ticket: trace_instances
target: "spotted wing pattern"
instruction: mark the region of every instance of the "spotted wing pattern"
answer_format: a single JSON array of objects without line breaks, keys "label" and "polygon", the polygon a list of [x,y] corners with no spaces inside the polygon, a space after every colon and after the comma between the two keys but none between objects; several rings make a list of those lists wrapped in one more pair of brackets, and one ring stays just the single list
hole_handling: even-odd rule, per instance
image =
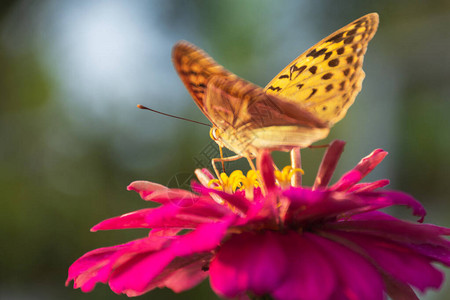
[{"label": "spotted wing pattern", "polygon": [[369,41],[373,38],[378,26],[378,14],[372,13],[360,18],[335,32],[318,43],[294,60],[277,75],[265,88],[266,93],[280,96],[298,104],[312,113],[331,127],[334,124],[343,118],[359,92],[365,75],[362,69],[364,55],[366,52]]},{"label": "spotted wing pattern", "polygon": [[202,50],[186,41],[180,41],[173,47],[172,58],[175,68],[184,84],[198,106],[210,121],[215,124],[214,120],[212,120],[205,110],[203,99],[205,94],[206,87],[211,76],[235,77],[235,75],[228,71],[216,62]]}]

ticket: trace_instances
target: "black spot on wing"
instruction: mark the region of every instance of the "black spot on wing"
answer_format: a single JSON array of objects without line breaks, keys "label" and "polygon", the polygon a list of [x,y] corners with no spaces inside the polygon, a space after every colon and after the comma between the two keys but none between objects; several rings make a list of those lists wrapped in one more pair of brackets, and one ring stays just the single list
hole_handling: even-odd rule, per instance
[{"label": "black spot on wing", "polygon": [[324,48],[318,51],[315,49],[312,50],[306,55],[307,57],[312,56],[313,58],[317,58],[319,56],[323,54],[327,51],[327,48]]},{"label": "black spot on wing", "polygon": [[292,80],[292,76],[294,72],[297,72],[297,76],[296,74],[295,78],[299,76],[306,68],[306,65],[304,65],[298,68],[295,64],[291,66],[290,70],[290,74],[289,76],[290,80]]},{"label": "black spot on wing", "polygon": [[344,44],[349,44],[353,42],[354,36],[351,36],[349,37],[344,40]]},{"label": "black spot on wing", "polygon": [[268,86],[268,90],[279,91],[282,89],[279,87],[270,86],[269,88]]},{"label": "black spot on wing", "polygon": [[359,28],[360,27],[364,24],[366,23],[366,19],[361,19],[359,20],[358,20],[352,23],[353,24],[355,25],[355,28]]},{"label": "black spot on wing", "polygon": [[309,68],[309,71],[313,74],[315,74],[317,70],[317,66],[311,66],[313,67]]},{"label": "black spot on wing", "polygon": [[356,28],[354,29],[353,29],[349,31],[348,31],[346,36],[349,37],[347,36],[355,35],[356,31],[357,33],[357,28]]},{"label": "black spot on wing", "polygon": [[333,74],[334,73],[329,73],[331,72],[324,74],[322,77],[322,79],[327,80],[331,78],[332,78]]},{"label": "black spot on wing", "polygon": [[289,75],[285,74],[278,77],[278,79],[290,78],[289,77]]},{"label": "black spot on wing", "polygon": [[305,99],[307,100],[311,98],[317,91],[317,89],[315,88],[313,88],[311,94]]},{"label": "black spot on wing", "polygon": [[328,42],[338,43],[343,40],[343,36],[344,32],[342,32],[337,34],[336,34],[332,36],[328,39],[325,41]]},{"label": "black spot on wing", "polygon": [[329,66],[331,67],[335,67],[339,65],[339,59],[335,58],[337,59],[330,60],[328,63]]}]

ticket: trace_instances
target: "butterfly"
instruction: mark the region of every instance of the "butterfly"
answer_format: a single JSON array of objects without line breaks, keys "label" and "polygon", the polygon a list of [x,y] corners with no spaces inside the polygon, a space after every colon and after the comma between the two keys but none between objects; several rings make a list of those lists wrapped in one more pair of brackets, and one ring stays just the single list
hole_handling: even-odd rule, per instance
[{"label": "butterfly", "polygon": [[202,50],[184,40],[179,42],[173,47],[172,58],[176,71],[197,105],[212,124],[211,136],[221,147],[225,146],[237,154],[236,158],[245,157],[250,160],[262,149],[286,151],[299,147],[304,148],[327,136],[331,127],[343,118],[359,92],[365,75],[362,69],[363,61],[369,41],[373,38],[378,26],[378,13],[370,13],[343,27],[322,40],[295,59],[289,64],[263,88],[255,85],[230,72],[216,62]]}]

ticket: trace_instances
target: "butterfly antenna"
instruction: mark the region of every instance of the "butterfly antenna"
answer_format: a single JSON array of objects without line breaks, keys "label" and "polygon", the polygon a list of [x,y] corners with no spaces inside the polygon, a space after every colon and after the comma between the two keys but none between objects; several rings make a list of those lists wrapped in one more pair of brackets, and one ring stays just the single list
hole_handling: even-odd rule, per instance
[{"label": "butterfly antenna", "polygon": [[137,107],[141,109],[147,110],[163,115],[174,118],[191,122],[203,125],[210,127],[212,126],[209,124],[193,120],[177,116],[165,113],[155,110],[149,108],[145,106],[138,104]]}]

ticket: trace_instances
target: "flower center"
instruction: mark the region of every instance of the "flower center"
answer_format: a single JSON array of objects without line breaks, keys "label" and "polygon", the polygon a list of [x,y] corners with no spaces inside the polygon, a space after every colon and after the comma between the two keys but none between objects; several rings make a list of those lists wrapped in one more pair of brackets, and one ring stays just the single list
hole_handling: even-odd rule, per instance
[{"label": "flower center", "polygon": [[[259,171],[249,170],[245,176],[241,170],[234,170],[229,176],[225,173],[220,173],[220,179],[211,179],[208,183],[208,187],[211,187],[217,190],[223,191],[230,194],[234,193],[238,190],[241,191],[245,191],[246,196],[251,199],[253,195],[254,188],[261,187],[260,181],[258,179]],[[278,184],[281,188],[288,188],[291,184],[291,178],[295,173],[299,173],[304,174],[303,170],[299,168],[293,168],[290,166],[285,166],[281,171],[277,170],[274,171],[275,176]]]},{"label": "flower center", "polygon": [[208,186],[217,185],[213,188],[219,190],[232,194],[237,190],[245,190],[246,194],[252,194],[255,187],[260,187],[260,183],[258,180],[258,173],[253,170],[249,170],[245,176],[241,170],[235,170],[229,176],[225,173],[220,173],[220,179],[213,179],[209,181]]}]

